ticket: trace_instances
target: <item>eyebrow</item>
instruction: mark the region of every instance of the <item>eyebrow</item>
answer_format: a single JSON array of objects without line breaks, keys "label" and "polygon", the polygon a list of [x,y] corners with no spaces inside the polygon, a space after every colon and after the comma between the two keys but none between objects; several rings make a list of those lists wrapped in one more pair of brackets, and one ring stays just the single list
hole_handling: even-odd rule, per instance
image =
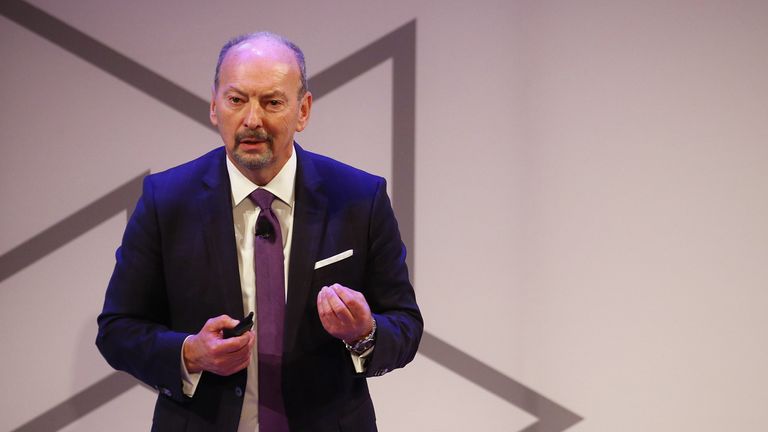
[{"label": "eyebrow", "polygon": [[287,94],[284,91],[280,90],[274,90],[267,92],[260,97],[264,98],[275,97],[275,96],[287,98]]},{"label": "eyebrow", "polygon": [[[287,93],[279,89],[274,89],[276,90],[271,90],[261,95],[260,94],[260,98],[281,97],[288,98]],[[224,88],[223,92],[225,93],[232,92],[237,93],[243,95],[248,95],[248,93],[234,85],[231,84]]]},{"label": "eyebrow", "polygon": [[247,94],[239,88],[233,85],[229,85],[225,88],[224,89],[224,93],[230,92],[234,92],[243,95]]}]

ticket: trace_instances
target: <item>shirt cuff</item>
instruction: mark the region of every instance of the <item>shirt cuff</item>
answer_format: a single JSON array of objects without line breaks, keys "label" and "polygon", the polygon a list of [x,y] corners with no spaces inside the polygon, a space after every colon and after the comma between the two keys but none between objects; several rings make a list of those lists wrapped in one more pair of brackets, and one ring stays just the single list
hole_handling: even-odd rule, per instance
[{"label": "shirt cuff", "polygon": [[183,358],[184,346],[191,335],[186,337],[182,345],[181,356],[180,361],[181,365],[182,390],[185,395],[192,398],[194,394],[202,374],[202,372],[193,373],[189,373],[187,369]]},{"label": "shirt cuff", "polygon": [[364,352],[360,355],[354,354],[356,353],[350,352],[350,353],[355,370],[356,373],[365,373],[367,366],[367,362],[371,355],[375,347],[375,345]]}]

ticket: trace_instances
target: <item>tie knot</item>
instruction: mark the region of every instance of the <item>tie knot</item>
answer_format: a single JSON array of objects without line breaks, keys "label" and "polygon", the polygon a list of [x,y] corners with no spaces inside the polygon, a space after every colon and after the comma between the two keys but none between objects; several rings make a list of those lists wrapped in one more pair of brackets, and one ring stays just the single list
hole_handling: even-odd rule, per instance
[{"label": "tie knot", "polygon": [[261,188],[258,188],[249,195],[250,198],[254,203],[256,205],[263,210],[272,208],[270,207],[275,198],[273,194],[265,189]]}]

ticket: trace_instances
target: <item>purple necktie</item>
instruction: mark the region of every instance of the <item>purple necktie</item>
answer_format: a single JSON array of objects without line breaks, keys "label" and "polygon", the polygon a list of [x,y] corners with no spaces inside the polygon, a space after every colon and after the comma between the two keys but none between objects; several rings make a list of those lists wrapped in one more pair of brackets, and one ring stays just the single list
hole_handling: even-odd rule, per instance
[{"label": "purple necktie", "polygon": [[284,263],[282,236],[279,222],[271,208],[275,196],[267,190],[260,188],[251,193],[250,198],[261,210],[257,220],[254,246],[255,254],[257,338],[258,364],[258,419],[260,432],[289,432],[282,394],[282,364],[283,331],[285,308]]}]

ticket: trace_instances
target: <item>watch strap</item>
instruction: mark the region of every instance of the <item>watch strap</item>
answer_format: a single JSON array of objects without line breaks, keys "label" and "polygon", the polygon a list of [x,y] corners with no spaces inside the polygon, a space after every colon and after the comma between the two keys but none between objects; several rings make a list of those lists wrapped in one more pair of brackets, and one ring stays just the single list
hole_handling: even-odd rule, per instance
[{"label": "watch strap", "polygon": [[374,318],[372,321],[372,329],[370,333],[364,338],[358,341],[353,345],[351,345],[345,341],[344,342],[346,349],[353,353],[357,355],[361,355],[373,346],[375,342],[375,336],[377,328],[376,320]]}]

